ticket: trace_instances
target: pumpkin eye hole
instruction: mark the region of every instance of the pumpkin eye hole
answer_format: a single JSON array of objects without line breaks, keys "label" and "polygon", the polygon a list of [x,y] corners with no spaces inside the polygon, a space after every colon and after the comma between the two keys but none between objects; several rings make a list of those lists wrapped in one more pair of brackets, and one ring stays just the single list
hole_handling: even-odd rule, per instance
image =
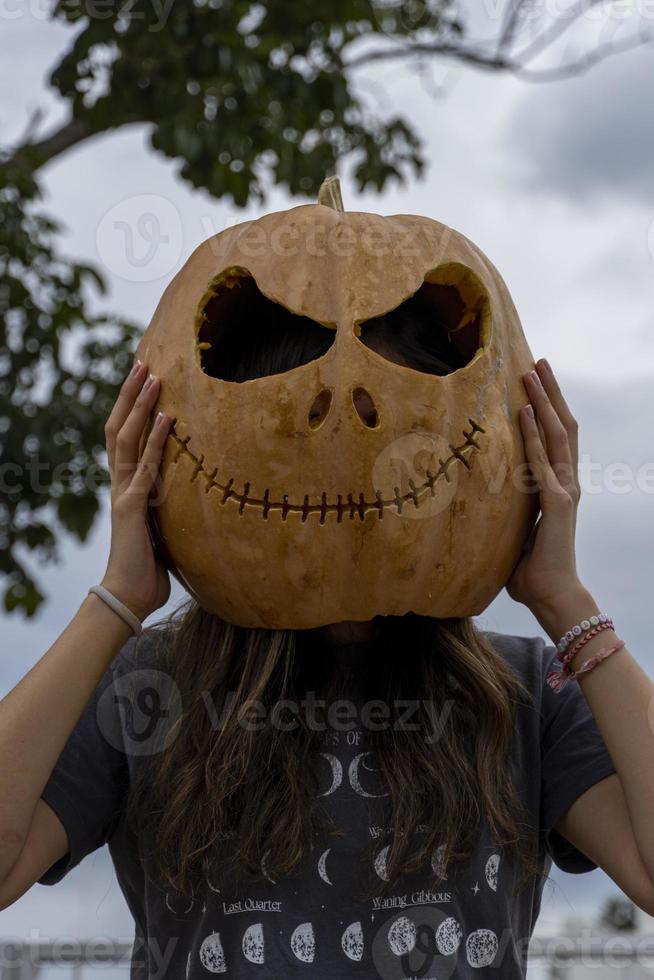
[{"label": "pumpkin eye hole", "polygon": [[480,286],[478,295],[469,296],[465,302],[456,286],[425,281],[416,292],[394,309],[380,316],[363,321],[355,327],[361,342],[386,359],[425,373],[448,375],[466,366],[471,361],[482,344],[482,339],[488,319],[488,300]]},{"label": "pumpkin eye hole", "polygon": [[240,274],[230,269],[230,275],[224,274],[203,300],[198,311],[197,346],[201,369],[209,376],[226,381],[242,382],[286,372],[315,360],[327,352],[335,341],[336,331],[307,317],[293,313],[280,304],[266,297],[259,289],[253,277],[244,270]]}]

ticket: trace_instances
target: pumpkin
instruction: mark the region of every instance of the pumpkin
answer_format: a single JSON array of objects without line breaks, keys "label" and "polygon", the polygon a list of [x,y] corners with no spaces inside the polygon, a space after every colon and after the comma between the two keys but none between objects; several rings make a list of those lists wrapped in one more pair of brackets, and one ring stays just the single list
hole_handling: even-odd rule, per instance
[{"label": "pumpkin", "polygon": [[[526,492],[524,447],[517,413],[527,399],[521,376],[535,365],[508,289],[495,267],[472,240],[430,217],[344,211],[337,178],[325,180],[318,201],[233,225],[198,246],[165,290],[137,351],[161,382],[159,405],[173,419],[162,458],[160,488],[150,507],[151,532],[166,563],[201,606],[238,626],[307,629],[335,622],[411,612],[440,618],[479,615],[506,584],[538,514],[538,493]],[[290,369],[242,381],[221,378],[221,339],[229,332],[247,344],[248,316],[275,329],[289,317],[297,330],[321,327],[331,344],[323,355]],[[363,331],[378,318],[402,307],[413,297],[434,317],[434,329],[445,329],[459,366],[439,376],[395,362],[362,342]]]}]

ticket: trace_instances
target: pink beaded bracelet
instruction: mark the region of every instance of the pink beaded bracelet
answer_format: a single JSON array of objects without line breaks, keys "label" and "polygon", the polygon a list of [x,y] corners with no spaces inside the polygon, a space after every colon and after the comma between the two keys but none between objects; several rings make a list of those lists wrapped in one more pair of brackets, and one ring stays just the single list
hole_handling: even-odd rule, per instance
[{"label": "pink beaded bracelet", "polygon": [[612,622],[606,613],[598,613],[591,616],[575,625],[562,636],[557,645],[557,649],[560,660],[566,650],[572,642],[584,632],[601,623]]}]

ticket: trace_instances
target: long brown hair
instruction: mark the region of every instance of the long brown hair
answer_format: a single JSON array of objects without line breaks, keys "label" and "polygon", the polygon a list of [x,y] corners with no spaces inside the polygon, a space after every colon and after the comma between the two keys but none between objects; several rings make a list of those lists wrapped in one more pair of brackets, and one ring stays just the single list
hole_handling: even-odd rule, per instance
[{"label": "long brown hair", "polygon": [[[158,667],[168,672],[182,694],[183,709],[167,746],[146,764],[131,789],[127,811],[151,874],[169,888],[189,893],[206,877],[220,848],[234,873],[260,878],[265,858],[265,874],[275,881],[298,865],[318,834],[339,832],[314,804],[316,753],[321,750],[320,732],[302,720],[292,732],[271,724],[255,731],[242,724],[248,704],[263,705],[265,718],[283,700],[302,700],[309,684],[333,685],[334,676],[316,677],[315,630],[247,629],[230,624],[190,602],[156,629]],[[473,852],[483,817],[496,843],[515,854],[523,883],[541,872],[535,833],[512,785],[509,761],[515,707],[529,692],[470,619],[438,619],[409,615],[378,618],[374,670],[366,680],[368,696],[390,705],[398,699],[418,699],[417,729],[402,732],[392,725],[368,733],[378,769],[387,784],[385,836],[374,841],[378,848],[388,843],[385,883],[374,882],[384,895],[401,873],[421,870],[436,848],[446,846],[436,879],[452,861],[463,860]],[[238,382],[284,371],[326,353],[333,340],[333,331],[269,302],[251,284],[226,321],[206,322],[202,329],[216,340],[210,374]],[[362,325],[360,337],[387,357],[432,374],[448,374],[462,364],[436,314],[415,296],[390,313]],[[419,825],[428,829],[415,849],[406,830]],[[435,742],[423,737],[432,730],[434,713],[443,725]],[[221,720],[220,726],[211,722],[207,703]]]},{"label": "long brown hair", "polygon": [[[148,632],[156,642],[156,667],[168,674],[182,694],[182,711],[167,739],[167,746],[142,767],[129,795],[129,822],[139,839],[143,861],[163,888],[190,894],[213,873],[217,853],[221,855],[221,877],[242,874],[252,880],[279,879],[298,866],[318,835],[340,833],[314,804],[316,756],[323,749],[322,732],[297,713],[297,725],[289,732],[272,723],[274,705],[301,702],[310,688],[331,697],[337,688],[338,671],[324,671],[328,658],[315,656],[316,631],[248,629],[234,626],[190,603]],[[470,619],[436,619],[409,614],[402,617],[380,617],[377,623],[374,669],[367,680],[367,696],[388,705],[408,700],[416,702],[415,730],[403,731],[392,725],[368,732],[376,766],[387,785],[385,835],[374,842],[376,847],[390,845],[386,860],[387,880],[362,897],[386,894],[400,875],[428,867],[435,848],[445,846],[445,857],[433,884],[452,861],[463,861],[474,852],[481,819],[486,820],[494,842],[517,860],[522,884],[541,872],[535,831],[513,788],[509,763],[515,709],[532,698],[517,676]],[[268,725],[247,726],[242,723],[252,704]],[[427,827],[414,851],[406,828]],[[435,717],[441,726],[436,740],[426,738],[433,730]]]}]

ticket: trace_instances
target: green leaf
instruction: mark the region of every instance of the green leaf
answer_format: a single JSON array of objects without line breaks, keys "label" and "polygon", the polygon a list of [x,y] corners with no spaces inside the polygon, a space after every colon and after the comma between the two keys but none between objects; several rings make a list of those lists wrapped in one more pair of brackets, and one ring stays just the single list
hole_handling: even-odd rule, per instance
[{"label": "green leaf", "polygon": [[85,495],[65,494],[60,499],[57,506],[57,516],[66,529],[81,541],[85,540],[93,524],[94,519],[98,511],[99,503],[95,495]]}]

